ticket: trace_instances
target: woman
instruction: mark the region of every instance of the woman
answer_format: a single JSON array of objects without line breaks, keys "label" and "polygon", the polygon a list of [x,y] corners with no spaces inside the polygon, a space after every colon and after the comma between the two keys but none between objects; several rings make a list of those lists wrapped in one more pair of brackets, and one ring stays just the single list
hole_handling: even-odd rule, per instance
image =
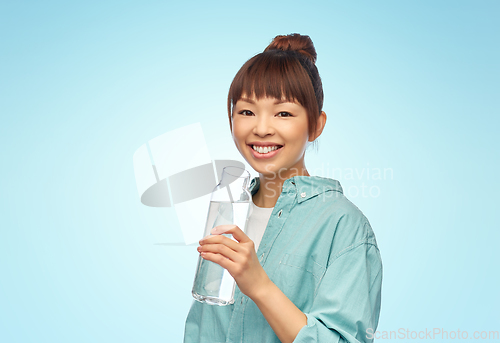
[{"label": "woman", "polygon": [[[277,36],[265,50],[245,63],[232,81],[228,98],[228,112],[231,131],[236,146],[245,159],[259,174],[251,183],[253,213],[249,220],[247,234],[233,224],[214,227],[211,235],[201,240],[198,250],[204,259],[212,261],[227,269],[237,283],[234,304],[220,307],[194,301],[186,322],[184,342],[339,342],[367,342],[376,328],[379,316],[382,273],[382,264],[374,234],[367,219],[360,210],[344,196],[340,183],[336,180],[309,175],[304,163],[305,148],[320,136],[326,123],[326,114],[322,111],[323,95],[321,80],[315,64],[317,54],[309,36],[293,35]],[[232,234],[237,242],[220,234]]]}]

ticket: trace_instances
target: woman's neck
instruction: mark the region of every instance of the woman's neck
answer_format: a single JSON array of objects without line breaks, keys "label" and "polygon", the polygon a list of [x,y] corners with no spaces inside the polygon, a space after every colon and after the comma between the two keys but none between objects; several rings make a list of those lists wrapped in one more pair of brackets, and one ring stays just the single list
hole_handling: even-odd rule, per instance
[{"label": "woman's neck", "polygon": [[304,167],[300,172],[296,172],[288,174],[285,176],[281,175],[281,177],[278,175],[269,175],[259,174],[260,183],[258,191],[253,195],[252,200],[256,206],[266,208],[270,208],[274,207],[281,193],[283,184],[286,180],[295,176],[310,176],[306,169]]}]

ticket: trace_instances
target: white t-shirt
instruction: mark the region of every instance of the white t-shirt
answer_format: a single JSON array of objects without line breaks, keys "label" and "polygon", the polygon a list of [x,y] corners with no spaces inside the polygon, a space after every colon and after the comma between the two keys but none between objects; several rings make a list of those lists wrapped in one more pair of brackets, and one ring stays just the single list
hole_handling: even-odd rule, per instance
[{"label": "white t-shirt", "polygon": [[255,250],[257,251],[267,225],[274,208],[265,208],[259,207],[255,205],[252,198],[251,205],[252,211],[250,216],[248,220],[246,232],[247,236],[253,241],[255,246]]}]

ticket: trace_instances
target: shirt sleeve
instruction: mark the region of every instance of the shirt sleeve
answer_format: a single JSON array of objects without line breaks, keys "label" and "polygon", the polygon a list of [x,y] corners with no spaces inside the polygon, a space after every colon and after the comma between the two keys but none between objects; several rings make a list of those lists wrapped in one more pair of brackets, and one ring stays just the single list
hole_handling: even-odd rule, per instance
[{"label": "shirt sleeve", "polygon": [[376,245],[365,242],[359,242],[341,252],[328,267],[316,290],[313,305],[306,315],[307,319],[307,325],[303,327],[295,338],[294,343],[331,342],[372,342],[379,318],[381,298],[382,266],[380,254]]}]

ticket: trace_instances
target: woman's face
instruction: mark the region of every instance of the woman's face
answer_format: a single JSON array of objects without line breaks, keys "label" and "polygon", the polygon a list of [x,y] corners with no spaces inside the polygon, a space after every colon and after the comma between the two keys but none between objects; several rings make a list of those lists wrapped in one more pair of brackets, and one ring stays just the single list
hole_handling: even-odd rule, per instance
[{"label": "woman's face", "polygon": [[308,119],[306,109],[297,102],[282,101],[275,98],[262,98],[258,100],[254,97],[243,96],[234,106],[232,120],[232,135],[237,148],[245,159],[258,173],[271,178],[279,177],[283,181],[294,175],[308,175],[304,163],[304,154],[309,137],[308,130]]}]

